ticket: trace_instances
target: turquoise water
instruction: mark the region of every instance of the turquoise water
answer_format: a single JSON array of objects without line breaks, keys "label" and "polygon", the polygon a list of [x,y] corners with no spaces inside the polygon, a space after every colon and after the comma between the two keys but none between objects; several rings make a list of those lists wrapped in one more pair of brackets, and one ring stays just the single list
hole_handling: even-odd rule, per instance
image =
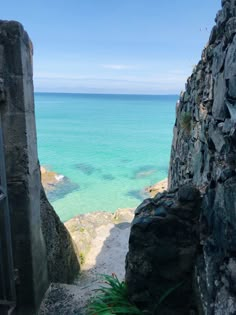
[{"label": "turquoise water", "polygon": [[37,93],[35,95],[37,129],[38,133],[38,147],[40,163],[53,171],[66,176],[67,184],[63,189],[50,194],[49,198],[60,217],[64,221],[80,213],[85,213],[99,210],[114,211],[118,208],[131,207],[137,206],[144,196],[144,187],[151,185],[167,177],[173,126],[177,96],[108,95],[72,94]]}]

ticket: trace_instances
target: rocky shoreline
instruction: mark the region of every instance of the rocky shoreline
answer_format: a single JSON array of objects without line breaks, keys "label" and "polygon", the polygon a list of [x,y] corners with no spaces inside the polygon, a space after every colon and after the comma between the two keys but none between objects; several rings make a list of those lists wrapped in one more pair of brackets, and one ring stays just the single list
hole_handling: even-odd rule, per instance
[{"label": "rocky shoreline", "polygon": [[48,170],[45,166],[40,166],[41,177],[41,181],[45,191],[47,193],[56,189],[58,184],[64,179],[64,176],[53,171]]},{"label": "rocky shoreline", "polygon": [[[98,211],[84,214],[80,214],[72,218],[66,222],[64,224],[71,236],[78,250],[80,263],[83,269],[86,263],[88,255],[91,250],[94,252],[94,248],[91,247],[97,244],[92,245],[93,241],[98,237],[103,238],[102,231],[106,233],[108,227],[112,229],[118,226],[122,229],[129,228],[134,216],[135,208],[124,208],[122,209],[118,209],[113,213],[102,211]],[[47,169],[43,166],[41,166],[41,177],[43,186],[46,192],[48,193],[57,189],[65,177]],[[165,179],[151,186],[144,188],[144,191],[152,198],[158,193],[162,192],[167,189],[167,179]],[[128,236],[123,241],[122,247],[127,247],[128,241]]]},{"label": "rocky shoreline", "polygon": [[[45,191],[49,197],[51,193],[61,188],[61,186],[66,185],[70,182],[68,178],[63,175],[50,170],[44,166],[40,166],[41,177],[41,181]],[[143,195],[143,199],[148,196],[153,197],[158,193],[167,190],[168,184],[168,180],[166,177],[165,179],[158,182],[150,186],[145,187],[145,188],[139,191],[140,195]],[[73,183],[69,183],[71,184],[73,185]],[[70,188],[74,188],[74,187],[70,187]]]},{"label": "rocky shoreline", "polygon": [[[124,230],[131,227],[130,226],[135,214],[135,208],[122,208],[124,209],[119,209],[112,213],[104,211],[98,211],[92,213],[80,214],[64,223],[72,238],[78,249],[80,263],[83,271],[85,265],[88,263],[87,258],[89,255],[92,260],[96,261],[96,252],[97,244],[93,241],[98,237],[100,242],[102,238],[104,243],[107,239],[105,235],[107,233],[107,229],[113,230],[117,227]],[[145,191],[149,193],[150,197],[154,197],[158,193],[163,192],[167,187],[167,179],[165,179],[152,186],[147,187]],[[120,247],[127,248],[128,244],[128,239],[129,235],[127,234],[125,238],[124,237],[120,243]],[[119,268],[123,268],[124,272],[124,264]],[[111,273],[115,271],[111,269]],[[115,247],[112,244],[111,248]]]},{"label": "rocky shoreline", "polygon": [[168,180],[167,178],[151,186],[149,186],[145,188],[145,192],[147,192],[150,196],[151,197],[156,197],[154,196],[158,193],[164,192],[162,191],[167,190],[168,186]]},{"label": "rocky shoreline", "polygon": [[[112,275],[114,272],[121,281],[125,278],[125,262],[128,251],[128,246],[131,226],[135,213],[135,208],[126,208],[117,210],[113,213],[102,211],[93,212],[93,213],[80,214],[64,223],[77,249],[77,253],[81,267],[80,275],[73,285],[57,284],[52,284],[41,307],[41,311],[40,315],[49,314],[58,315],[58,309],[64,309],[60,314],[79,313],[77,314],[85,315],[86,306],[96,290],[101,284],[100,274],[105,274]],[[149,187],[145,189],[151,196],[155,191],[162,192],[166,187],[166,180]],[[60,296],[63,296],[63,305],[62,305]],[[55,302],[55,296],[59,297]],[[53,298],[54,303],[50,303]]]},{"label": "rocky shoreline", "polygon": [[73,182],[67,177],[63,175],[50,170],[44,166],[40,166],[41,177],[41,181],[44,189],[50,202],[56,201],[57,199],[62,198],[67,195],[67,194],[80,189],[79,185],[78,184]]},{"label": "rocky shoreline", "polygon": [[82,214],[76,216],[64,223],[78,249],[79,253],[79,257],[80,263],[82,267],[86,261],[86,257],[91,249],[91,245],[93,241],[96,237],[103,237],[101,232],[106,226],[114,227],[118,225],[125,227],[125,226],[129,226],[134,216],[135,208],[126,208],[124,209],[119,209],[113,213],[102,211],[92,213]]}]

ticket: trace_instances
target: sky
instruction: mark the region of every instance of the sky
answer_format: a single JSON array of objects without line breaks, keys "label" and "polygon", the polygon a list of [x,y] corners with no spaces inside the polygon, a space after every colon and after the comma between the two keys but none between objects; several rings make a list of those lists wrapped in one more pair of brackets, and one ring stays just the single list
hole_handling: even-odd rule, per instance
[{"label": "sky", "polygon": [[217,12],[220,8],[221,0],[172,0],[168,1],[156,0],[22,0],[8,0],[1,3],[1,12],[0,19],[7,20],[17,20],[23,24],[33,43],[34,49],[34,84],[36,92],[100,93],[125,94],[179,94],[184,88],[186,80],[201,57],[202,50],[206,44]]}]

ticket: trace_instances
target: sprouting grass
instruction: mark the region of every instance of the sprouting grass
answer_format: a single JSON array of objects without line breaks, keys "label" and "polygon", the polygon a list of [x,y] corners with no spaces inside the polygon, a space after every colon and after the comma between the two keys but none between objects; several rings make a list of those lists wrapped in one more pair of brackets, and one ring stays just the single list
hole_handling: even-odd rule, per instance
[{"label": "sprouting grass", "polygon": [[80,252],[79,257],[79,259],[80,265],[84,265],[85,261],[85,256],[83,252]]},{"label": "sprouting grass", "polygon": [[161,305],[164,300],[173,292],[181,286],[183,286],[181,285],[185,282],[180,282],[182,283],[179,283],[175,286],[174,287],[170,287],[168,290],[163,293],[159,300],[156,304],[154,308],[154,314],[156,313],[158,309]]},{"label": "sprouting grass", "polygon": [[[107,275],[102,275],[102,278],[106,281],[104,281],[107,286],[102,286],[96,290],[98,293],[92,300],[88,307],[88,315],[126,315],[130,314],[135,315],[144,315],[144,313],[140,310],[129,300],[128,294],[127,287],[124,281],[120,282],[115,274],[111,276]],[[158,300],[153,310],[153,314],[157,313],[159,308],[162,303],[169,295],[183,284],[183,281],[175,286],[168,289]],[[145,314],[149,313],[147,312]]]},{"label": "sprouting grass", "polygon": [[125,315],[131,314],[134,315],[143,315],[143,313],[129,300],[128,296],[127,287],[125,283],[118,280],[117,276],[113,274],[112,276],[107,275],[103,275],[103,277],[107,286],[108,287],[102,286],[97,290],[98,294],[94,298],[90,304],[88,308],[88,315],[110,315],[114,314]]}]

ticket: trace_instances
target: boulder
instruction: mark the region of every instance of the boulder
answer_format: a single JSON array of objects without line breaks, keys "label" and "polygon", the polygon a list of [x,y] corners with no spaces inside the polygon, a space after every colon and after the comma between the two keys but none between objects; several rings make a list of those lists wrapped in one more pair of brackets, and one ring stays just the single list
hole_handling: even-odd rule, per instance
[{"label": "boulder", "polygon": [[78,259],[79,255],[78,251],[69,233],[64,225],[60,220],[58,216],[51,205],[48,201],[43,188],[41,186],[41,194],[40,205],[42,226],[42,230],[46,245],[46,246],[49,282],[71,283],[79,273],[80,267]]},{"label": "boulder", "polygon": [[[193,289],[194,261],[197,253],[198,243],[198,231],[196,227],[199,214],[200,194],[194,187],[189,187],[185,186],[175,193],[164,193],[157,195],[155,199],[148,199],[139,206],[132,224],[131,232],[129,242],[129,250],[126,261],[126,281],[131,299],[141,308],[149,311],[153,314],[189,314],[189,310],[194,310],[196,307],[193,297]],[[158,305],[161,299],[169,290],[172,291],[162,303]]]}]

